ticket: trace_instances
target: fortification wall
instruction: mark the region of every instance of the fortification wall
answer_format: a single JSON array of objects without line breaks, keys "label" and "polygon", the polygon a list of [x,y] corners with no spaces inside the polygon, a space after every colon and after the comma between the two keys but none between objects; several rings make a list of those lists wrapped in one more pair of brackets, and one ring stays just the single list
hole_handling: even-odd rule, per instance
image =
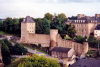
[{"label": "fortification wall", "polygon": [[57,38],[57,46],[60,47],[73,48],[76,52],[78,56],[79,54],[79,56],[84,53],[85,54],[86,54],[88,50],[88,46],[85,46],[89,44],[84,43],[86,44],[84,46],[84,44],[77,43],[72,41],[66,40],[61,38],[61,37],[58,33]]},{"label": "fortification wall", "polygon": [[28,33],[28,37],[26,37],[27,41],[26,39],[26,43],[33,44],[41,44],[42,47],[49,47],[50,45],[50,36],[45,34],[34,34]]}]

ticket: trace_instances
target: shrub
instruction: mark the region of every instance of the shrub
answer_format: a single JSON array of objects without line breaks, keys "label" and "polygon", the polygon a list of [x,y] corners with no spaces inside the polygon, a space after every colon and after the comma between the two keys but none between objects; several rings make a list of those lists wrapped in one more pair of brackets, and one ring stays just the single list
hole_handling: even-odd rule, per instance
[{"label": "shrub", "polygon": [[32,55],[34,56],[29,56],[25,58],[25,61],[24,61],[19,64],[18,63],[18,67],[60,67],[60,65],[57,60],[49,58],[48,58],[44,56]]}]

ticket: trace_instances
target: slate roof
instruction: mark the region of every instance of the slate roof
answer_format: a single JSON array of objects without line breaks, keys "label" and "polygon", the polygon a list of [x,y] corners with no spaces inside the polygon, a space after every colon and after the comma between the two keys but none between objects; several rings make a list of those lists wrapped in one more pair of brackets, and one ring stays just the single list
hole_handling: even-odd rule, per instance
[{"label": "slate roof", "polygon": [[97,17],[97,22],[100,22],[100,16],[98,19]]},{"label": "slate roof", "polygon": [[95,29],[96,30],[100,30],[100,24],[98,24]]},{"label": "slate roof", "polygon": [[78,18],[78,20],[85,20],[89,21],[92,20],[96,20],[95,17],[94,17],[84,16],[86,17]]},{"label": "slate roof", "polygon": [[26,17],[23,21],[23,22],[28,23],[35,23],[31,17],[30,16],[26,16]]},{"label": "slate roof", "polygon": [[61,52],[64,53],[68,53],[68,51],[72,48],[68,48],[60,47],[54,47],[51,51]]},{"label": "slate roof", "polygon": [[87,16],[85,17],[77,19],[80,20],[88,20],[86,21],[97,20],[95,21],[100,22],[100,17],[96,18],[94,17],[96,16],[91,17]]},{"label": "slate roof", "polygon": [[96,60],[97,59],[82,59],[80,60],[79,60],[73,64],[71,64],[73,65],[68,67],[100,67],[100,59]]}]

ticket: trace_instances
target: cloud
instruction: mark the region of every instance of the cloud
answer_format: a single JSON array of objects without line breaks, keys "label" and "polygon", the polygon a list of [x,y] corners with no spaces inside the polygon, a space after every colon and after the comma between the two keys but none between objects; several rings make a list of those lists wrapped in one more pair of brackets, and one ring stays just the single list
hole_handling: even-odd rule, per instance
[{"label": "cloud", "polygon": [[38,3],[85,3],[83,2],[87,3],[100,2],[100,0],[0,0],[0,3],[10,3],[21,2],[25,2]]},{"label": "cloud", "polygon": [[[36,2],[39,3],[85,3],[83,2],[87,3],[100,2],[100,0],[36,0]],[[34,1],[35,1],[35,0],[34,0]]]},{"label": "cloud", "polygon": [[56,14],[60,13],[64,13],[68,15],[67,16],[77,15],[79,13],[83,13],[87,15],[94,15],[96,13],[100,13],[100,5],[99,0],[0,0],[0,17],[24,17],[28,15],[35,17],[43,17],[44,14],[48,12],[53,13],[51,14],[58,13]]}]

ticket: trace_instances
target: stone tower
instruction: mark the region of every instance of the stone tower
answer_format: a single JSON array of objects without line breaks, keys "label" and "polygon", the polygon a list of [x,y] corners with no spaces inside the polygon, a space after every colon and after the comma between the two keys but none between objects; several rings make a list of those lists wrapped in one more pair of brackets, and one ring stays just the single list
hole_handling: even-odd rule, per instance
[{"label": "stone tower", "polygon": [[29,32],[30,33],[35,34],[35,23],[30,16],[26,16],[26,17],[23,21],[22,23],[21,21],[21,42],[25,42],[27,37],[28,37]]},{"label": "stone tower", "polygon": [[55,47],[56,45],[57,47],[57,40],[58,30],[56,29],[50,29],[50,47],[51,49]]}]

